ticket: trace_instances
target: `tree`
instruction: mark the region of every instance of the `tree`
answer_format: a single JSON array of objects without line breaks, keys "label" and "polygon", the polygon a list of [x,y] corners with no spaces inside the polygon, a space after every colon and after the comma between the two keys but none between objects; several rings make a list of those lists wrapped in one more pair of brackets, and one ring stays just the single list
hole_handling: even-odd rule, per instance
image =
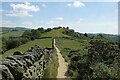
[{"label": "tree", "polygon": [[65,28],[68,29],[69,29],[69,27]]},{"label": "tree", "polygon": [[101,34],[97,35],[102,38],[103,38],[105,37]]},{"label": "tree", "polygon": [[22,35],[22,37],[30,39],[32,35],[32,34],[31,30],[26,30]]},{"label": "tree", "polygon": [[88,37],[87,33],[85,33],[84,36]]},{"label": "tree", "polygon": [[21,38],[20,40],[22,45],[23,44],[24,44],[28,42],[30,40],[26,38]]},{"label": "tree", "polygon": [[48,28],[44,31],[47,32],[48,32],[52,30],[51,28]]},{"label": "tree", "polygon": [[44,28],[41,27],[41,28],[36,29],[42,33],[46,32],[45,31]]},{"label": "tree", "polygon": [[120,34],[118,37],[118,46],[120,50]]},{"label": "tree", "polygon": [[[38,30],[33,29],[31,30],[27,30],[23,33],[22,37],[25,38],[32,40],[39,38],[41,34],[40,30],[39,32],[40,28],[39,30],[37,29]],[[41,30],[42,30],[42,29],[41,28]]]},{"label": "tree", "polygon": [[19,40],[10,40],[6,42],[6,49],[9,50],[13,48],[17,47],[22,44],[21,43]]},{"label": "tree", "polygon": [[39,30],[36,30],[32,29],[31,32],[32,32],[31,39],[32,41],[32,39],[36,39],[40,37],[41,33]]},{"label": "tree", "polygon": [[75,33],[73,29],[64,29],[66,30],[62,33],[72,36],[74,36]]},{"label": "tree", "polygon": [[118,73],[119,61],[119,57],[118,59],[120,52],[120,50],[116,47],[111,42],[100,40],[91,40],[90,43],[91,44],[89,49],[88,50],[88,56],[87,60],[89,65],[89,68],[90,66],[93,72],[92,75],[95,79],[97,77],[106,78],[112,78],[110,79],[117,78],[120,74]]}]

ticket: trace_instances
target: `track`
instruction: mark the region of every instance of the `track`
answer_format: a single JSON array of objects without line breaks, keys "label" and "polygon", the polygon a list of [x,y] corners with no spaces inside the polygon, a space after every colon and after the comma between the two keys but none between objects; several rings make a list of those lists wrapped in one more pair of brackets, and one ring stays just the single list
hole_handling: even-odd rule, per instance
[{"label": "track", "polygon": [[59,49],[56,47],[55,42],[55,38],[54,40],[54,48],[56,49],[58,57],[58,61],[59,65],[58,70],[57,78],[67,78],[67,76],[65,75],[67,71],[68,67],[68,65],[65,61],[61,54]]}]

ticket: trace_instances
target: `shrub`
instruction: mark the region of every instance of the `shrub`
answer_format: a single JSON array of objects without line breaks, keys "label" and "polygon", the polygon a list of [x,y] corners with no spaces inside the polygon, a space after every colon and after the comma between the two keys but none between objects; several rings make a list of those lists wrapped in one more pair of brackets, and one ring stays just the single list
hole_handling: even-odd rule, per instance
[{"label": "shrub", "polygon": [[87,33],[85,33],[84,36],[88,37]]},{"label": "shrub", "polygon": [[6,42],[6,49],[9,50],[13,48],[18,47],[20,44],[21,46],[21,44],[20,40],[10,40]]},{"label": "shrub", "polygon": [[18,55],[23,54],[21,52],[18,51],[14,52],[13,56],[14,55]]},{"label": "shrub", "polygon": [[28,42],[30,40],[26,38],[21,38],[21,44],[24,44]]},{"label": "shrub", "polygon": [[51,28],[48,28],[44,31],[47,32],[48,32],[52,30]]}]

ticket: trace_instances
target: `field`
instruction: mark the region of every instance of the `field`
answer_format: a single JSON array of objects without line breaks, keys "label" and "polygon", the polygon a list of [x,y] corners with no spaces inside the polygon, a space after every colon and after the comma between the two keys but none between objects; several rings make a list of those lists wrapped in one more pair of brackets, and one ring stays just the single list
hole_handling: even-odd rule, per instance
[{"label": "field", "polygon": [[10,27],[0,27],[0,34],[3,34],[1,33],[5,34],[11,32],[23,31],[28,30],[28,28],[20,27],[12,27],[14,28]]},{"label": "field", "polygon": [[[24,31],[22,30],[18,31],[9,32],[4,34],[2,34],[2,35],[4,38],[8,38],[12,36],[14,37],[18,37],[22,35]],[[1,38],[1,35],[0,36]]]},{"label": "field", "polygon": [[17,51],[24,52],[30,48],[31,47],[35,45],[41,46],[47,48],[52,48],[52,38],[46,38],[44,39],[37,39],[33,41],[31,41],[25,44],[18,47],[5,52],[2,56],[2,58],[4,58],[11,55],[15,52]]},{"label": "field", "polygon": [[0,34],[9,32],[10,31],[14,29],[14,28],[2,27],[0,27]]},{"label": "field", "polygon": [[67,62],[69,63],[69,61],[68,57],[69,51],[66,49],[75,50],[82,50],[80,51],[84,53],[83,54],[87,52],[87,49],[86,49],[89,45],[89,41],[81,39],[82,40],[77,40],[73,39],[72,41],[72,39],[58,38],[57,39],[57,43],[56,43],[61,52],[61,53]]},{"label": "field", "polygon": [[18,31],[14,31],[3,34],[0,35],[0,51],[2,47],[2,37],[6,38],[7,39],[10,37],[17,37],[21,36],[24,32],[24,30],[20,30]]},{"label": "field", "polygon": [[76,49],[81,49],[81,50],[85,48],[85,47],[89,45],[89,41],[85,40],[76,40],[72,39],[74,40],[69,39],[59,38],[57,40],[57,44],[60,49],[67,48],[74,49],[78,50]]},{"label": "field", "polygon": [[42,34],[41,38],[42,37],[71,37],[62,33],[64,30],[65,29],[60,28],[62,29],[54,30],[53,30],[49,32]]}]

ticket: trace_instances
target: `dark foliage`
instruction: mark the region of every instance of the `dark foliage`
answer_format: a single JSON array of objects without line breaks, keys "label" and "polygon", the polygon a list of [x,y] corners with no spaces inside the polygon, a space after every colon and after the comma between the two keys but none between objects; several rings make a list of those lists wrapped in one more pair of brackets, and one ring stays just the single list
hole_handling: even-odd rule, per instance
[{"label": "dark foliage", "polygon": [[88,37],[87,33],[85,33],[84,36],[87,37]]},{"label": "dark foliage", "polygon": [[68,29],[64,29],[66,30],[62,33],[64,34],[72,36],[74,36],[75,33],[73,29],[72,29],[66,28]]},{"label": "dark foliage", "polygon": [[115,79],[119,79],[120,73],[119,74],[120,70],[120,62],[119,64],[120,58],[120,50],[116,44],[113,44],[110,42],[99,40],[92,40],[91,39],[90,44],[87,55],[83,55],[83,53],[79,50],[74,50],[70,51],[68,57],[70,58],[70,62],[68,70],[68,75],[72,77],[81,78],[83,80],[83,79],[87,80],[98,79],[96,80],[103,79],[111,80]]},{"label": "dark foliage", "polygon": [[17,47],[22,44],[21,43],[19,40],[10,40],[6,42],[6,49],[9,50],[13,48]]},{"label": "dark foliage", "polygon": [[42,34],[43,32],[44,34],[45,30],[44,28],[38,28],[38,32],[39,30]]},{"label": "dark foliage", "polygon": [[52,30],[51,28],[48,28],[44,31],[47,32],[48,32]]}]

